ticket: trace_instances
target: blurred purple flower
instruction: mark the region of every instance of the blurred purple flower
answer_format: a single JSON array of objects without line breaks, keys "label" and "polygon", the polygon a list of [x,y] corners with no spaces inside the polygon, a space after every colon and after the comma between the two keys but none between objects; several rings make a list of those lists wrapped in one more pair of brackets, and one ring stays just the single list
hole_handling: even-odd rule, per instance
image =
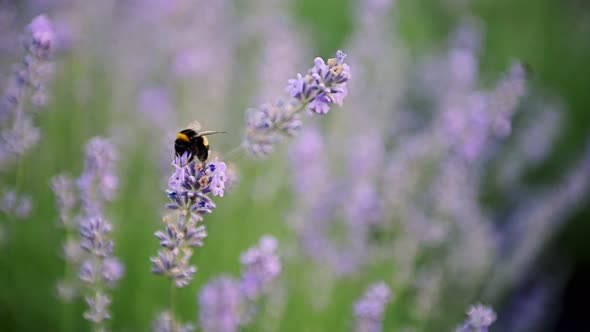
[{"label": "blurred purple flower", "polygon": [[295,104],[281,101],[274,104],[267,103],[262,105],[257,109],[249,109],[246,114],[246,135],[244,145],[249,152],[257,156],[264,156],[269,154],[273,151],[273,146],[282,140],[283,136],[293,136],[297,134],[302,124]]},{"label": "blurred purple flower", "polygon": [[[84,313],[84,317],[94,323],[96,328],[100,330],[103,321],[111,318],[108,309],[111,300],[106,292],[105,286],[114,287],[117,281],[123,277],[124,271],[124,265],[113,255],[114,241],[110,238],[113,227],[109,221],[103,217],[104,213],[103,208],[104,203],[113,199],[117,185],[117,177],[114,172],[116,157],[115,147],[105,139],[96,136],[90,140],[86,147],[84,169],[76,183],[79,193],[79,198],[75,194],[74,180],[64,174],[53,177],[50,182],[51,188],[55,195],[62,225],[66,233],[62,255],[68,266],[65,276],[57,283],[57,295],[64,300],[72,300],[79,292],[85,294],[85,298],[88,308]],[[78,269],[78,283],[68,271],[70,266]],[[73,215],[78,203],[81,205],[78,216]],[[79,238],[74,238],[73,232],[77,228]]]},{"label": "blurred purple flower", "polygon": [[68,176],[64,174],[60,174],[51,178],[50,185],[56,199],[58,211],[60,216],[60,224],[65,227],[73,227],[72,223],[73,219],[73,210],[77,202],[74,190],[75,188],[73,180]]},{"label": "blurred purple flower", "polygon": [[2,148],[12,154],[21,155],[28,151],[38,143],[41,137],[41,133],[39,128],[33,126],[32,122],[32,118],[23,115],[21,118],[15,120],[13,127],[5,129],[0,133],[0,143],[2,144]]},{"label": "blurred purple flower", "polygon": [[174,318],[170,312],[166,311],[160,313],[156,319],[154,323],[153,330],[155,332],[190,332],[196,330],[192,324],[182,324],[174,320]]},{"label": "blurred purple flower", "polygon": [[108,307],[110,303],[110,298],[102,289],[102,285],[107,285],[113,287],[119,279],[123,277],[124,269],[123,265],[113,256],[113,241],[109,238],[112,227],[110,223],[105,219],[97,215],[87,217],[80,222],[80,234],[82,238],[81,247],[90,254],[80,266],[79,277],[90,295],[86,296],[86,301],[88,305],[88,309],[84,314],[85,318],[97,324],[110,318]]},{"label": "blurred purple flower", "polygon": [[78,265],[83,261],[86,252],[81,248],[80,241],[79,239],[69,238],[63,243],[62,250],[62,256],[64,260],[67,264]]},{"label": "blurred purple flower", "polygon": [[52,22],[44,15],[39,15],[29,24],[28,29],[31,38],[26,45],[31,54],[40,59],[44,60],[48,60],[52,51],[55,47],[56,35],[53,29]]},{"label": "blurred purple flower", "polygon": [[329,172],[325,152],[324,139],[320,132],[315,128],[306,128],[294,141],[289,150],[289,163],[292,173],[291,179],[292,185],[299,196],[303,199],[308,199],[312,201],[318,198],[322,191],[321,189],[329,182]]},{"label": "blurred purple flower", "polygon": [[166,125],[167,121],[174,115],[174,109],[171,101],[171,97],[167,91],[159,87],[150,87],[142,90],[139,95],[138,100],[138,113],[152,125],[164,132],[168,129]]},{"label": "blurred purple flower", "polygon": [[250,300],[255,300],[262,295],[268,286],[281,272],[281,263],[277,253],[278,242],[274,237],[266,235],[261,238],[257,247],[251,247],[241,255],[240,260],[243,267],[240,283],[240,288],[243,294]]},{"label": "blurred purple flower", "polygon": [[113,284],[123,277],[125,270],[124,266],[117,258],[113,257],[109,257],[103,261],[103,265],[102,276],[103,280],[108,284]]},{"label": "blurred purple flower", "polygon": [[[78,232],[78,219],[73,214],[78,202],[75,191],[75,183],[70,177],[64,174],[60,174],[51,178],[50,185],[56,200],[59,217],[59,225],[63,228],[66,235],[66,239],[62,245],[62,258],[68,266],[79,267],[85,258],[87,253],[81,247],[81,239],[77,237],[74,238],[74,234]],[[79,286],[76,279],[71,273],[67,273],[56,285],[56,292],[59,299],[69,302],[75,299],[79,294]]]},{"label": "blurred purple flower", "polygon": [[85,297],[88,308],[88,310],[83,313],[84,318],[96,324],[100,324],[105,321],[111,318],[108,308],[111,302],[110,298],[105,294],[99,291],[98,291],[92,296]]},{"label": "blurred purple flower", "polygon": [[[380,142],[367,141],[362,150],[349,154],[349,173],[343,178],[335,178],[330,168],[328,156],[324,148],[324,139],[319,131],[306,129],[294,142],[289,152],[293,186],[296,192],[296,204],[290,217],[290,225],[297,233],[304,251],[314,261],[323,267],[330,266],[338,275],[347,275],[356,271],[364,262],[370,246],[370,228],[382,222],[382,207],[377,181],[382,171],[383,149]],[[367,138],[375,138],[375,135],[360,134],[352,137],[351,142],[355,143]]]},{"label": "blurred purple flower", "polygon": [[243,299],[240,290],[239,284],[234,278],[226,276],[221,276],[207,283],[201,290],[198,297],[200,311],[199,316],[200,327],[205,332],[233,332],[237,331],[241,323],[243,312]]},{"label": "blurred purple flower", "polygon": [[77,180],[77,184],[84,213],[89,216],[101,213],[104,203],[113,200],[118,184],[118,178],[115,173],[115,163],[117,159],[117,153],[113,145],[106,139],[99,137],[94,137],[86,146],[86,153],[83,172]]},{"label": "blurred purple flower", "polygon": [[32,105],[39,107],[44,106],[47,102],[47,84],[53,73],[53,65],[50,61],[52,51],[55,45],[55,34],[50,21],[43,14],[33,19],[27,28],[25,39],[25,53],[23,61],[14,66],[13,73],[4,85],[4,90],[0,105],[0,167],[10,163],[37,144],[41,136],[40,130],[33,125],[32,113],[37,110],[34,108],[28,112],[24,110],[29,97]]},{"label": "blurred purple flower", "polygon": [[354,305],[354,313],[356,318],[355,329],[356,332],[377,332],[382,331],[382,323],[385,310],[392,298],[392,295],[389,286],[383,282],[380,282],[372,285],[368,288],[362,298],[357,301]]},{"label": "blurred purple flower", "polygon": [[32,210],[32,203],[30,197],[27,195],[19,195],[16,191],[9,189],[5,189],[2,195],[0,202],[0,211],[7,215],[11,215],[19,219],[23,219],[27,218],[30,214]]},{"label": "blurred purple flower", "polygon": [[464,324],[455,331],[457,332],[487,332],[489,328],[496,319],[496,314],[491,308],[481,304],[477,304],[470,307],[467,312],[468,318]]},{"label": "blurred purple flower", "polygon": [[204,332],[227,332],[238,331],[240,327],[250,324],[256,311],[256,301],[269,290],[271,283],[277,278],[281,271],[281,263],[276,251],[278,246],[277,239],[269,235],[265,235],[260,238],[258,245],[250,248],[241,255],[240,259],[243,269],[239,281],[229,276],[220,276],[207,283],[201,290],[198,296],[200,311],[200,325]]},{"label": "blurred purple flower", "polygon": [[504,138],[510,134],[512,118],[515,113],[520,99],[525,94],[526,74],[523,66],[517,63],[512,66],[506,76],[500,81],[495,89],[489,92],[474,91],[473,83],[452,85],[442,100],[443,118],[446,134],[451,138],[451,142],[458,154],[470,161],[476,160],[482,156],[489,144],[492,138]]}]

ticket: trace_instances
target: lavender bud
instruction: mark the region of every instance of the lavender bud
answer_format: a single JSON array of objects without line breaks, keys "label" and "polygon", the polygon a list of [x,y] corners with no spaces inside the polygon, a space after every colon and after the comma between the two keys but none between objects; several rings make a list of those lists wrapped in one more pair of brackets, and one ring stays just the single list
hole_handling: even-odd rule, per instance
[{"label": "lavender bud", "polygon": [[51,21],[44,15],[39,15],[29,24],[28,29],[31,37],[26,46],[29,51],[36,57],[42,60],[48,60],[52,51],[55,47],[56,37]]},{"label": "lavender bud", "polygon": [[105,294],[101,292],[97,292],[93,297],[86,297],[85,299],[88,306],[88,310],[83,313],[84,318],[95,323],[100,323],[111,318],[110,314],[108,311],[108,307],[111,302],[110,298]]},{"label": "lavender bud", "polygon": [[382,322],[385,310],[385,309],[391,300],[392,295],[389,286],[382,282],[370,286],[366,291],[362,298],[355,303],[354,308],[354,313],[357,319],[356,324],[355,331],[360,332],[378,332],[382,330]]},{"label": "lavender bud", "polygon": [[74,192],[74,182],[69,176],[62,174],[53,177],[50,182],[51,184],[51,188],[56,198],[58,210],[60,215],[60,220],[63,226],[68,227],[74,226],[71,224],[72,220],[71,215],[76,203],[76,198]]},{"label": "lavender bud", "polygon": [[19,219],[24,219],[28,217],[32,209],[32,205],[30,197],[26,195],[19,196],[15,190],[9,189],[3,192],[3,194],[0,200],[0,211],[8,215],[11,215]]},{"label": "lavender bud", "polygon": [[196,330],[192,324],[186,324],[184,325],[174,320],[174,319],[171,313],[167,311],[163,311],[165,312],[160,313],[156,319],[154,323],[153,330],[155,332],[190,332]]},{"label": "lavender bud", "polygon": [[124,266],[117,258],[111,257],[103,260],[102,277],[107,284],[112,285],[122,278],[124,274]]},{"label": "lavender bud", "polygon": [[487,306],[481,304],[477,304],[470,307],[467,312],[468,318],[464,324],[460,327],[456,329],[456,332],[487,332],[489,328],[496,319],[497,318],[496,314],[493,309]]},{"label": "lavender bud", "polygon": [[115,163],[117,159],[117,154],[113,145],[106,139],[99,137],[95,137],[86,145],[86,154],[84,170],[77,181],[78,189],[79,189],[83,207],[87,215],[99,214],[104,203],[112,200],[118,185],[118,179],[115,173]]},{"label": "lavender bud", "polygon": [[267,289],[269,285],[281,272],[281,263],[277,254],[278,242],[274,237],[267,235],[261,238],[257,247],[251,247],[240,256],[240,261],[244,268],[240,282],[240,287],[242,291],[249,299],[254,300],[258,298]]},{"label": "lavender bud", "polygon": [[225,276],[221,276],[211,281],[204,286],[199,294],[198,299],[200,311],[199,316],[200,325],[203,331],[208,332],[233,332],[238,331],[241,321],[242,308],[243,304],[238,282],[233,278]]},{"label": "lavender bud", "polygon": [[79,275],[80,280],[86,283],[90,284],[94,284],[98,281],[97,278],[97,272],[93,262],[89,261],[86,261],[81,265]]}]

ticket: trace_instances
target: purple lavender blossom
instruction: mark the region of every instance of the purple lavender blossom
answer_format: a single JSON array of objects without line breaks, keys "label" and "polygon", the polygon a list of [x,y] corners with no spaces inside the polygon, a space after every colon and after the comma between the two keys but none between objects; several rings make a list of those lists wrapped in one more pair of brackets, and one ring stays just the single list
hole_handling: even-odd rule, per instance
[{"label": "purple lavender blossom", "polygon": [[212,213],[215,206],[209,195],[224,197],[227,165],[217,158],[212,162],[206,163],[188,162],[188,153],[175,159],[172,164],[176,169],[169,180],[167,194],[171,202],[167,207],[172,212],[163,218],[165,230],[156,231],[155,235],[159,240],[162,247],[157,256],[151,258],[152,266],[152,272],[159,275],[164,275],[172,279],[177,287],[186,287],[198,269],[190,264],[190,259],[193,253],[193,249],[203,246],[203,240],[207,237],[206,226],[202,224],[204,215]]},{"label": "purple lavender blossom", "polygon": [[89,309],[83,313],[84,318],[96,324],[100,324],[105,321],[111,318],[108,308],[111,302],[110,298],[105,294],[98,290],[93,296],[84,297]]},{"label": "purple lavender blossom", "polygon": [[246,114],[246,129],[243,146],[250,153],[256,156],[264,156],[270,154],[274,146],[284,138],[296,135],[301,127],[300,112],[306,108],[315,113],[320,114],[328,113],[332,104],[342,105],[344,98],[348,95],[347,82],[350,77],[350,68],[344,61],[346,56],[342,51],[338,51],[335,58],[330,59],[326,62],[319,57],[315,59],[314,65],[305,76],[298,74],[296,78],[288,81],[287,91],[293,99],[286,102],[281,100],[273,104],[264,104],[257,109],[249,109]]},{"label": "purple lavender blossom", "polygon": [[240,288],[243,294],[250,300],[255,300],[262,295],[271,282],[281,273],[281,263],[277,253],[278,242],[274,237],[266,235],[261,238],[257,247],[250,248],[240,256],[240,261],[243,266],[243,270],[240,282]]},{"label": "purple lavender blossom", "polygon": [[310,127],[303,130],[301,134],[294,141],[289,150],[289,163],[292,173],[291,181],[293,186],[299,197],[303,198],[307,201],[315,201],[321,193],[323,187],[329,182],[329,171],[327,167],[327,162],[325,154],[325,146],[324,139],[320,131],[315,128]]},{"label": "purple lavender blossom", "polygon": [[362,298],[357,301],[354,305],[354,313],[356,317],[355,330],[357,332],[378,332],[382,330],[382,323],[385,310],[391,300],[392,296],[390,288],[383,281],[372,285],[368,288]]},{"label": "purple lavender blossom", "polygon": [[22,117],[16,119],[12,128],[4,129],[0,134],[0,142],[3,144],[2,149],[12,154],[21,155],[26,151],[28,151],[37,144],[41,137],[41,131],[36,127],[34,127],[31,118],[23,115]]},{"label": "purple lavender blossom", "polygon": [[[118,280],[122,278],[124,273],[124,266],[117,258],[113,256],[114,242],[110,237],[113,228],[110,222],[104,217],[103,204],[114,197],[117,182],[117,178],[114,172],[116,153],[114,146],[104,139],[96,136],[87,143],[84,170],[76,183],[69,177],[65,175],[58,175],[52,178],[51,187],[56,197],[61,223],[66,233],[62,256],[66,262],[67,268],[63,279],[58,282],[57,289],[58,296],[65,300],[72,300],[80,293],[84,294],[88,309],[84,313],[84,317],[95,324],[96,330],[102,330],[104,321],[110,318],[108,308],[110,301],[107,289],[115,286]],[[78,270],[78,283],[72,274],[68,272],[72,267]],[[80,196],[76,197],[74,190],[77,184]],[[74,211],[80,205],[79,214],[74,217]],[[80,237],[75,237],[73,233],[76,228]]]},{"label": "purple lavender blossom", "polygon": [[466,91],[454,91],[447,96],[443,105],[444,110],[443,119],[446,125],[446,133],[451,139],[452,144],[458,154],[470,161],[478,159],[485,151],[492,138],[504,138],[511,133],[511,122],[521,97],[525,94],[526,74],[523,66],[517,63],[512,66],[506,76],[499,82],[497,87],[492,92]]},{"label": "purple lavender blossom", "polygon": [[113,145],[106,139],[99,137],[94,137],[86,146],[86,154],[83,172],[77,180],[77,184],[81,200],[84,213],[88,216],[96,215],[101,213],[104,203],[113,200],[118,184],[118,178],[115,173],[115,163],[117,159],[117,154]]},{"label": "purple lavender blossom", "polygon": [[217,169],[213,169],[216,171],[212,174],[210,185],[212,195],[222,197],[224,196],[225,187],[225,183],[227,180],[226,173],[227,169],[226,164],[219,161],[219,158],[215,158],[213,163]]},{"label": "purple lavender blossom", "polygon": [[277,278],[281,271],[281,263],[277,254],[278,241],[273,237],[265,234],[259,241],[258,245],[250,248],[241,255],[240,260],[243,266],[243,270],[239,280],[226,276],[220,276],[207,283],[201,290],[198,296],[200,311],[200,325],[204,332],[227,332],[238,331],[239,327],[245,326],[251,323],[253,316],[256,311],[256,301],[267,292],[272,282]]},{"label": "purple lavender blossom", "polygon": [[456,332],[487,332],[489,328],[496,319],[496,313],[489,307],[481,304],[477,304],[470,307],[467,312],[468,318],[463,325],[456,329]]},{"label": "purple lavender blossom", "polygon": [[90,216],[80,222],[80,234],[82,238],[81,248],[90,254],[80,267],[79,278],[86,286],[88,293],[85,298],[88,305],[88,309],[84,314],[85,318],[97,324],[109,319],[110,315],[108,308],[110,301],[108,294],[103,290],[104,286],[113,287],[120,278],[122,278],[124,271],[124,266],[113,256],[114,243],[109,237],[112,230],[112,226],[105,218],[98,216]]},{"label": "purple lavender blossom", "polygon": [[155,332],[190,332],[196,330],[192,324],[182,324],[174,320],[174,318],[170,312],[166,311],[160,313],[156,319],[154,323],[153,330]]},{"label": "purple lavender blossom", "polygon": [[23,219],[27,218],[30,214],[32,209],[32,203],[30,197],[27,195],[20,195],[14,190],[9,189],[4,191],[0,200],[0,211],[7,215],[11,215],[19,219]]},{"label": "purple lavender blossom", "polygon": [[173,114],[174,109],[171,101],[171,97],[168,92],[168,91],[160,87],[149,87],[141,91],[138,98],[138,112],[141,117],[146,119],[149,123],[163,132],[167,131],[166,124],[167,122]]},{"label": "purple lavender blossom", "polygon": [[244,145],[247,150],[254,155],[259,156],[264,156],[271,153],[274,145],[281,141],[284,136],[290,137],[297,134],[302,124],[297,108],[297,104],[280,101],[274,104],[267,103],[262,105],[257,109],[249,109],[246,114],[246,135]]},{"label": "purple lavender blossom", "polygon": [[493,92],[488,105],[489,111],[493,117],[491,129],[494,136],[499,138],[503,138],[507,136],[511,133],[511,120],[516,111],[520,98],[526,94],[526,85],[527,73],[525,68],[521,63],[515,62],[510,68],[504,79],[501,80],[496,88]]},{"label": "purple lavender blossom", "polygon": [[50,182],[51,188],[56,198],[58,210],[60,217],[60,224],[65,227],[71,227],[73,219],[73,210],[77,202],[74,190],[75,188],[73,180],[68,176],[63,173],[52,178]]},{"label": "purple lavender blossom", "polygon": [[30,34],[30,39],[27,43],[26,46],[31,54],[39,59],[48,60],[55,46],[56,40],[56,35],[52,26],[52,22],[44,15],[40,15],[32,20],[28,27],[28,30]]},{"label": "purple lavender blossom", "polygon": [[7,164],[33,147],[39,140],[41,135],[39,129],[35,127],[31,116],[34,108],[29,112],[25,111],[28,102],[35,106],[44,106],[47,102],[47,84],[53,73],[53,63],[50,62],[51,54],[55,44],[55,35],[51,23],[44,15],[39,15],[28,25],[25,41],[25,47],[26,53],[22,62],[16,65],[12,75],[5,86],[4,94],[0,103],[0,119],[2,124],[0,128],[0,165]]},{"label": "purple lavender blossom", "polygon": [[308,103],[309,110],[319,114],[328,114],[331,104],[336,104],[341,106],[344,99],[348,93],[346,83],[350,77],[350,68],[344,61],[346,54],[339,50],[334,58],[328,59],[327,63],[321,58],[317,57],[314,61],[314,65],[305,76],[298,74],[296,78],[288,81],[287,90],[292,97],[304,103]]},{"label": "purple lavender blossom", "polygon": [[[61,257],[69,267],[78,267],[82,263],[86,256],[86,252],[81,247],[81,242],[80,238],[74,236],[78,231],[78,218],[74,218],[74,210],[77,206],[78,202],[75,192],[75,183],[70,177],[64,174],[60,174],[51,178],[50,185],[56,199],[59,217],[59,224],[65,231],[66,238],[62,246],[62,250]],[[61,280],[57,282],[56,291],[58,298],[69,302],[76,298],[79,294],[79,285],[72,273],[66,273]]]},{"label": "purple lavender blossom", "polygon": [[242,322],[243,310],[243,300],[238,281],[231,277],[227,276],[221,276],[211,281],[203,287],[199,294],[198,299],[200,311],[199,316],[200,325],[203,331],[208,332],[233,332],[237,331]]}]

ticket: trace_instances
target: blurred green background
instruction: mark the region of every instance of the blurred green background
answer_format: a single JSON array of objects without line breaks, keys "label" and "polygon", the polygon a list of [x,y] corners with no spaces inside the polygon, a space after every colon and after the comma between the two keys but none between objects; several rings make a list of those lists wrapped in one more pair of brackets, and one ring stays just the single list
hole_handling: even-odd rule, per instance
[{"label": "blurred green background", "polygon": [[[36,119],[44,134],[41,143],[18,164],[18,171],[25,175],[17,185],[20,191],[31,193],[35,207],[29,220],[10,224],[7,243],[0,250],[0,331],[81,331],[89,329],[82,317],[83,303],[63,304],[54,297],[55,282],[64,274],[64,264],[57,254],[64,235],[56,226],[57,214],[54,198],[48,184],[51,176],[64,171],[76,176],[82,171],[84,142],[96,135],[107,135],[112,121],[121,121],[110,101],[114,98],[108,75],[108,59],[93,59],[97,65],[89,67],[74,55],[67,56],[52,85],[52,105]],[[409,52],[417,58],[445,47],[448,34],[468,12],[485,22],[484,54],[480,66],[486,80],[495,80],[514,58],[522,59],[533,69],[532,84],[560,97],[567,113],[565,125],[548,163],[530,173],[530,181],[543,183],[558,176],[563,168],[583,152],[590,127],[590,38],[590,3],[582,0],[551,1],[515,0],[474,1],[398,0],[394,12],[397,30]],[[165,198],[160,170],[140,145],[126,150],[119,167],[120,187],[117,200],[108,207],[108,215],[115,223],[116,254],[126,263],[126,273],[113,297],[113,318],[111,326],[116,331],[148,331],[156,312],[165,308],[168,297],[168,281],[151,274],[149,257],[156,253],[159,245],[153,235],[158,226]],[[194,320],[197,312],[196,293],[211,277],[224,273],[239,275],[239,254],[257,241],[262,234],[270,233],[287,242],[293,240],[282,219],[290,205],[290,193],[283,147],[267,161],[240,160],[240,185],[222,199],[216,199],[217,209],[207,219],[209,236],[204,247],[196,252],[193,260],[199,269],[191,286],[177,292],[177,308],[184,320]],[[285,267],[285,281],[291,288],[282,319],[271,331],[349,331],[352,323],[351,307],[368,283],[389,276],[387,269],[371,271],[358,280],[341,281],[335,287],[326,309],[318,312],[309,305],[308,292],[302,282],[305,272],[301,262]],[[329,56],[345,43],[353,29],[353,6],[347,0],[302,0],[292,3],[291,13],[298,25],[310,31],[313,55]],[[569,221],[547,250],[562,252],[580,268],[590,263],[590,247],[588,243],[590,209],[586,208]],[[270,168],[269,177],[280,184],[277,194],[258,199],[254,181]],[[394,301],[387,311],[384,331],[396,328],[396,307],[404,304]],[[69,93],[91,76],[88,99],[78,100]],[[237,135],[212,140],[222,149],[228,150],[240,143]],[[135,139],[145,145],[158,144],[161,139],[146,130]],[[235,117],[250,106],[248,100],[232,100]],[[13,184],[16,172],[3,175],[2,183]],[[460,312],[448,319],[459,323],[464,316]],[[258,332],[262,326],[255,325],[245,330]]]}]

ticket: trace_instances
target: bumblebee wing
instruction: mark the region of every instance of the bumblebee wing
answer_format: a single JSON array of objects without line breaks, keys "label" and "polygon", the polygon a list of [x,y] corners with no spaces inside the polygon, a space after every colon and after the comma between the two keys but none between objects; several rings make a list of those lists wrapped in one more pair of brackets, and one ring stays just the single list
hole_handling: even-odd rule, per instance
[{"label": "bumblebee wing", "polygon": [[198,132],[201,128],[201,124],[197,121],[196,120],[191,122],[186,126],[186,129],[191,129],[196,132]]},{"label": "bumblebee wing", "polygon": [[214,134],[223,133],[227,133],[224,131],[203,131],[201,132],[198,133],[199,138],[201,136],[205,136]]}]

